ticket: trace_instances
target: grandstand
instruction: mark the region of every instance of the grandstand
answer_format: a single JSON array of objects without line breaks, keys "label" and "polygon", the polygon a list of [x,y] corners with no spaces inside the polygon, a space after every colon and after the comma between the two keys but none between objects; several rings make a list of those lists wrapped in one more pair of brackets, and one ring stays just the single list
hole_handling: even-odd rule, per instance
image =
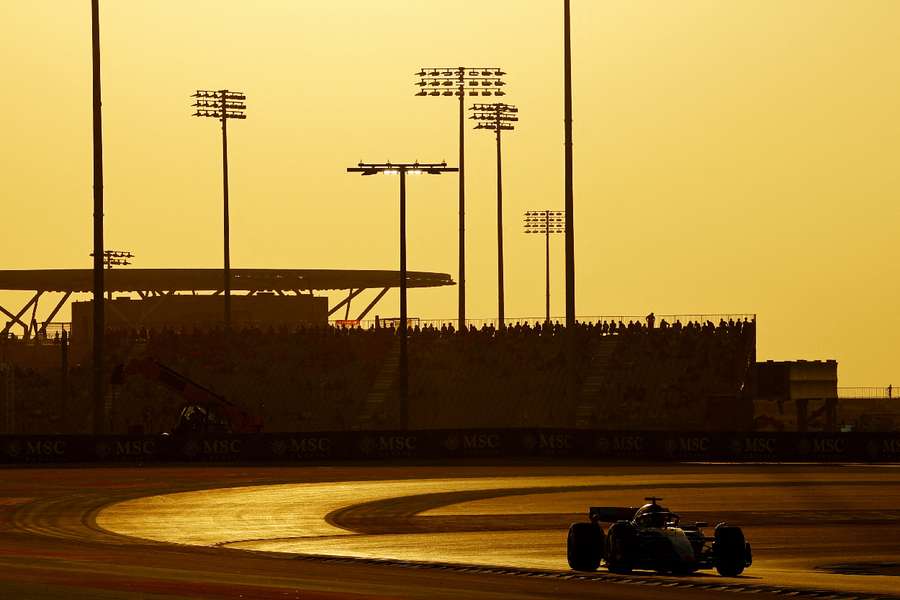
[{"label": "grandstand", "polygon": [[411,347],[413,425],[422,428],[459,427],[508,427],[511,423],[528,427],[577,427],[595,429],[692,429],[702,430],[749,429],[752,418],[751,379],[755,353],[755,321],[729,321],[683,324],[678,320],[661,328],[651,328],[638,321],[600,321],[580,324],[577,329],[577,397],[567,398],[564,327],[520,324],[501,333],[488,326],[460,337],[427,330],[414,338]]},{"label": "grandstand", "polygon": [[[410,427],[416,429],[449,428],[574,427],[597,429],[719,430],[752,428],[752,375],[755,356],[755,319],[697,322],[663,318],[661,326],[651,327],[641,321],[598,320],[579,324],[576,328],[578,393],[567,397],[564,327],[520,322],[501,331],[488,324],[459,333],[450,326],[419,325],[410,330]],[[117,330],[108,332],[109,370],[134,358],[148,356],[263,418],[266,431],[323,431],[395,429],[401,426],[397,396],[398,338],[394,327],[297,326],[247,326],[229,336],[214,328]],[[79,364],[70,369],[64,393],[58,369],[17,369],[16,376],[17,432],[32,431],[49,423],[54,432],[88,432],[91,421],[87,371]],[[171,430],[183,399],[158,383],[135,377],[111,382],[108,401],[112,432],[157,432]]]}]

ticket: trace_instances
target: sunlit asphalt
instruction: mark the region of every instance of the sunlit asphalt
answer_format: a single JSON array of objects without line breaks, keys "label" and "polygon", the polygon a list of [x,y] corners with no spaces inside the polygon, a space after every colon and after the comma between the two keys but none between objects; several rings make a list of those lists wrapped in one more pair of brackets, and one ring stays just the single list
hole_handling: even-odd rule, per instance
[{"label": "sunlit asphalt", "polygon": [[484,468],[472,472],[473,477],[441,477],[438,470],[421,469],[420,477],[371,481],[338,481],[233,487],[134,498],[107,506],[94,517],[97,527],[126,536],[169,543],[256,551],[498,566],[566,571],[565,532],[569,522],[583,517],[590,505],[634,505],[650,494],[664,497],[664,503],[687,518],[714,522],[725,519],[742,525],[754,548],[754,564],[741,579],[725,579],[710,573],[689,578],[693,581],[726,584],[759,584],[883,595],[900,593],[897,577],[882,574],[852,575],[823,571],[823,567],[852,563],[900,563],[900,469],[862,466],[682,465],[676,466],[541,469],[541,475],[531,475],[528,469],[504,469],[504,476],[488,476]]}]

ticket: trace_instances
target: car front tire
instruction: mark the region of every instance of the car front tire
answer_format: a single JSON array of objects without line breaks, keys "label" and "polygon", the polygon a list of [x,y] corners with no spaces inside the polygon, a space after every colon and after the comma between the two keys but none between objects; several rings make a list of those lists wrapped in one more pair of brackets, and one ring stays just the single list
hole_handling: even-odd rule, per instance
[{"label": "car front tire", "polygon": [[606,560],[607,567],[610,572],[624,574],[630,573],[633,569],[636,539],[636,530],[632,524],[625,522],[618,522],[611,526],[607,535]]}]

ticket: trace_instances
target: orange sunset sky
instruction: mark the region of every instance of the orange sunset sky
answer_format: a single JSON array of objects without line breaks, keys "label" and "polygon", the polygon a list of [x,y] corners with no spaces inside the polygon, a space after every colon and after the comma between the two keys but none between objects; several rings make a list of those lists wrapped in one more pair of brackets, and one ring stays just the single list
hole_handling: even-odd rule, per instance
[{"label": "orange sunset sky", "polygon": [[[581,316],[689,313],[758,313],[760,359],[838,359],[841,386],[899,384],[900,311],[900,1],[877,0],[573,0],[577,310]],[[519,106],[521,122],[504,138],[507,317],[543,315],[543,246],[539,238],[522,234],[522,211],[563,206],[562,2],[547,0],[460,0],[453,3],[419,0],[254,0],[105,0],[101,2],[107,247],[134,251],[136,267],[217,267],[221,265],[221,166],[218,124],[191,117],[190,95],[195,89],[228,87],[247,93],[248,119],[229,124],[233,267],[394,269],[397,264],[397,179],[346,174],[358,160],[457,161],[456,107],[453,98],[416,98],[413,74],[423,65],[501,66],[508,73],[505,101]],[[90,2],[71,0],[0,2],[3,109],[0,113],[0,204],[5,218],[0,243],[0,269],[87,268],[91,266],[91,185]],[[467,132],[468,317],[496,317],[495,149],[490,132]],[[447,175],[412,179],[409,185],[409,268],[457,274],[457,179]],[[425,318],[456,317],[456,287],[410,291],[410,315]],[[553,314],[563,314],[562,236],[552,242]],[[0,292],[0,303],[9,308],[25,301],[23,294]],[[395,315],[398,294],[390,293],[376,312]]]}]

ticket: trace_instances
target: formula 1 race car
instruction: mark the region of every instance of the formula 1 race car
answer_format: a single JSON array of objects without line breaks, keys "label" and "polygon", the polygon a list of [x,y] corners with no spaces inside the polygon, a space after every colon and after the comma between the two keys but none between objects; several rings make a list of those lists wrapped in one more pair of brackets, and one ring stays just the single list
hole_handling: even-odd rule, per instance
[{"label": "formula 1 race car", "polygon": [[[568,563],[572,569],[580,571],[595,571],[603,560],[609,571],[616,573],[628,573],[635,569],[654,570],[661,573],[684,575],[703,569],[715,568],[720,575],[731,577],[739,576],[752,562],[751,548],[740,527],[720,523],[715,528],[713,537],[705,536],[702,530],[708,523],[679,524],[679,516],[657,503],[662,498],[651,497],[644,499],[649,503],[639,508],[627,507],[590,507],[589,522],[574,523],[569,527],[567,545]],[[605,535],[601,523],[611,523]]]}]

